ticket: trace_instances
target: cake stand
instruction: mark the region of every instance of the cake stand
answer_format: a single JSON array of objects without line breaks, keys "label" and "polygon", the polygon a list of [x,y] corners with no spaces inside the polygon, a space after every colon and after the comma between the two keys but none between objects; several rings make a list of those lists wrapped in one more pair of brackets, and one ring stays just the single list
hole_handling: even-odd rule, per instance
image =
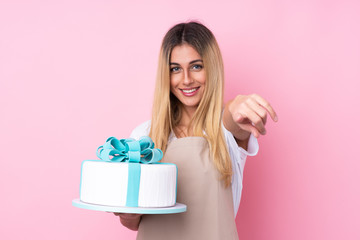
[{"label": "cake stand", "polygon": [[137,207],[130,207],[110,206],[100,205],[87,203],[83,202],[79,199],[75,199],[72,201],[72,205],[76,207],[91,210],[103,211],[108,212],[130,213],[137,214],[171,214],[185,212],[187,208],[187,206],[183,204],[177,202],[174,206],[170,207],[153,208]]}]

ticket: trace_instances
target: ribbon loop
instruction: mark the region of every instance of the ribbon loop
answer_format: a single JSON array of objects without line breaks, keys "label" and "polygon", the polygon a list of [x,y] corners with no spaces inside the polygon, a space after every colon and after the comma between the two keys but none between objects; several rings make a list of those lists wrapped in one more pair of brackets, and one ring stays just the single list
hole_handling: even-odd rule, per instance
[{"label": "ribbon loop", "polygon": [[129,141],[128,143],[127,141],[128,151],[139,151],[141,150],[140,143],[137,141]]},{"label": "ribbon loop", "polygon": [[154,148],[154,143],[149,136],[145,136],[137,140],[131,138],[125,139],[118,139],[114,137],[111,137],[107,139],[104,145],[98,147],[97,151],[97,155],[101,160],[108,161],[124,162],[141,163],[148,164],[157,162],[161,160],[163,156],[162,150]]}]

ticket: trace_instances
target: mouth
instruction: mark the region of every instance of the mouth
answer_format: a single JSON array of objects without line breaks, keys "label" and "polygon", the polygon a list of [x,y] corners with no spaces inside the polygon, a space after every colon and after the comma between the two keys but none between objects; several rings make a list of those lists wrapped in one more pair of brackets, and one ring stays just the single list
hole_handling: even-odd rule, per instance
[{"label": "mouth", "polygon": [[195,87],[193,88],[188,88],[180,89],[181,92],[186,96],[191,96],[195,95],[198,91],[200,87]]}]

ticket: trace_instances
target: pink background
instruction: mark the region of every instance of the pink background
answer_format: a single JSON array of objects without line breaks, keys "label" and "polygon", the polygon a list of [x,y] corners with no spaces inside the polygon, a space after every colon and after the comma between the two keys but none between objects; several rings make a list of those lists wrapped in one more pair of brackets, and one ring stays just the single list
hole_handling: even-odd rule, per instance
[{"label": "pink background", "polygon": [[2,0],[0,4],[0,136],[1,152],[0,183],[1,188],[0,239],[134,239],[136,234],[121,226],[117,218],[111,214],[74,208],[71,204],[72,199],[79,197],[80,163],[86,159],[94,159],[96,149],[108,136],[127,137],[135,126],[149,118],[159,49],[162,38],[167,30],[176,23],[190,19],[200,20],[214,32],[222,50],[226,71],[226,100],[240,94],[258,93],[271,102],[279,117],[279,123],[268,122],[268,135],[259,139],[260,151],[257,156],[248,158],[245,170],[243,195],[236,221],[240,239],[360,239],[359,227],[360,223],[360,170],[358,141],[360,113],[358,92],[360,85],[360,5],[358,1],[325,1],[320,0],[292,1],[164,1],[82,1],[20,1]]}]

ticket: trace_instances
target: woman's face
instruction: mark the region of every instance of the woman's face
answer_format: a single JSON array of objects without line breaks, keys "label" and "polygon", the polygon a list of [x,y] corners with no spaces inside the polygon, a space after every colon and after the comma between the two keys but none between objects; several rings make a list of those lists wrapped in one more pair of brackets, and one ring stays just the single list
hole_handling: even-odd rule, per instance
[{"label": "woman's face", "polygon": [[204,92],[206,80],[206,76],[204,68],[202,59],[197,51],[191,46],[187,44],[184,44],[174,47],[171,53],[170,66],[170,86],[171,91],[183,105],[184,108],[195,110],[199,104]]}]

